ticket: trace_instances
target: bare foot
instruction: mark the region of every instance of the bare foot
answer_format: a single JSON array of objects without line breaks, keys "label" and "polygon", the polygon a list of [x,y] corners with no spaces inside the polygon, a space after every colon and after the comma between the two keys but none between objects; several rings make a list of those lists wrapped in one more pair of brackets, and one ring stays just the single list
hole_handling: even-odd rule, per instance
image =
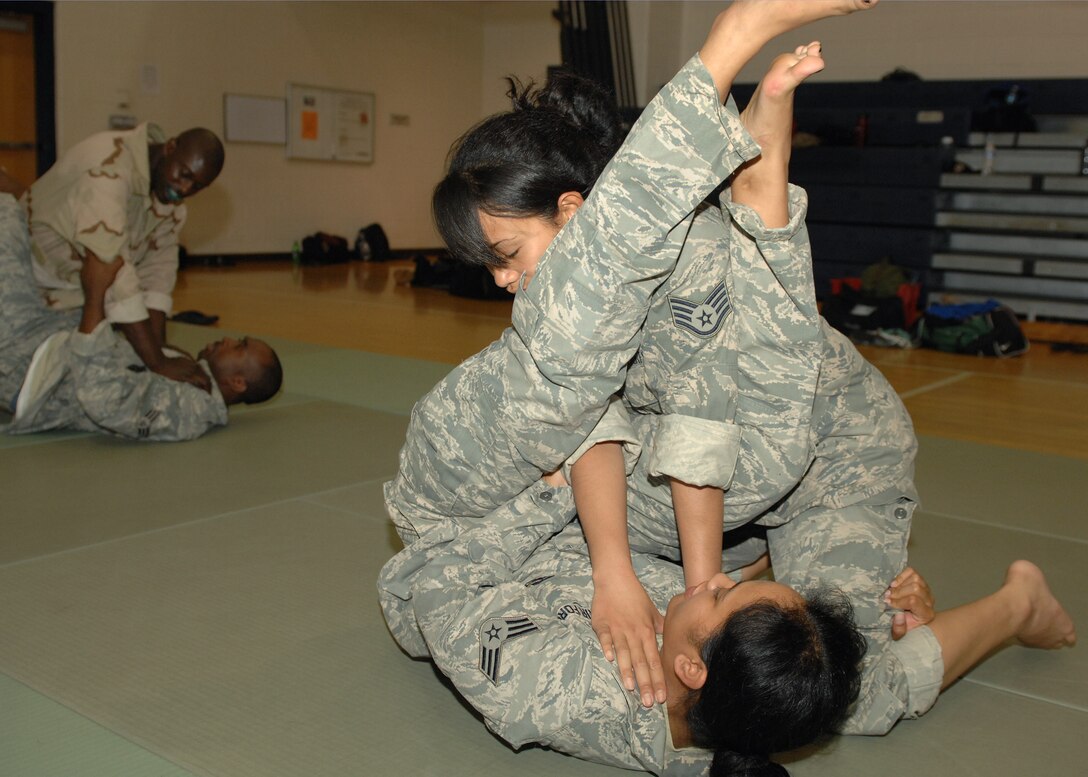
[{"label": "bare foot", "polygon": [[1015,635],[1018,642],[1027,647],[1054,649],[1075,645],[1076,639],[1075,628],[1071,618],[1050,590],[1042,571],[1031,562],[1020,560],[1012,563],[1006,574],[1004,588],[1026,597],[1029,609],[1025,620]]},{"label": "bare foot", "polygon": [[793,52],[777,57],[757,87],[750,101],[741,115],[741,120],[746,129],[759,144],[765,156],[783,153],[788,161],[792,140],[793,110],[793,96],[796,89],[807,77],[822,70],[825,66],[820,43],[815,41],[805,46],[800,46]]},{"label": "bare foot", "polygon": [[777,36],[810,22],[831,16],[842,15],[870,8],[876,4],[877,0],[735,0],[715,18],[706,41],[699,52],[700,58],[712,78],[722,100],[731,91],[733,80],[747,62],[761,50],[764,45]]}]

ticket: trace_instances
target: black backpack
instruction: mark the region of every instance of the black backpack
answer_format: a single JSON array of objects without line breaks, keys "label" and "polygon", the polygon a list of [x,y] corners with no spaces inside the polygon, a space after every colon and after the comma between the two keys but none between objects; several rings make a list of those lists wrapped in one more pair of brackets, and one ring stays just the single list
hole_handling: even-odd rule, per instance
[{"label": "black backpack", "polygon": [[358,231],[355,242],[354,248],[356,256],[363,261],[385,261],[391,258],[391,252],[388,239],[381,225],[377,223],[372,223]]},{"label": "black backpack", "polygon": [[314,266],[347,262],[350,258],[347,240],[342,237],[321,232],[303,238],[302,245],[301,263]]}]

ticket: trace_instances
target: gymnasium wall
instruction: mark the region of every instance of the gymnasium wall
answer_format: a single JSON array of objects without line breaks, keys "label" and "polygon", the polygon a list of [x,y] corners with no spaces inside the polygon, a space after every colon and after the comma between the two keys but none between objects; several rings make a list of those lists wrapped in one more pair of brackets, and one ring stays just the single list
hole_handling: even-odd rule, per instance
[{"label": "gymnasium wall", "polygon": [[[103,129],[122,98],[140,120],[154,119],[170,133],[197,124],[221,131],[223,92],[282,97],[287,81],[376,93],[375,162],[369,166],[287,159],[279,146],[230,143],[225,171],[215,186],[192,200],[183,242],[199,254],[286,252],[293,240],[318,229],[351,237],[357,228],[373,221],[382,223],[394,248],[438,245],[429,212],[430,191],[441,174],[450,143],[477,120],[504,107],[502,77],[510,72],[539,79],[559,60],[558,24],[551,16],[552,2],[93,2],[66,0],[56,3],[58,147],[61,151],[86,135]],[[823,40],[829,65],[821,80],[875,80],[899,65],[927,79],[1085,77],[1084,31],[1088,29],[1088,2],[1052,2],[1041,0],[885,0],[876,12],[814,24],[805,36]],[[697,49],[722,2],[635,0],[628,5],[638,93],[646,98]],[[159,92],[149,93],[141,83],[141,66],[156,66]],[[770,53],[756,60],[740,77],[753,82],[767,65]],[[788,36],[768,51],[791,49],[797,36]],[[392,114],[410,117],[408,126],[390,124]]]},{"label": "gymnasium wall", "polygon": [[[62,151],[88,134],[106,129],[109,117],[126,98],[136,118],[158,122],[168,134],[193,126],[206,126],[221,133],[223,92],[283,97],[288,81],[376,94],[374,162],[368,165],[286,159],[283,146],[230,142],[224,171],[214,186],[189,201],[190,217],[182,238],[187,248],[197,254],[288,252],[293,241],[319,229],[353,238],[357,228],[376,221],[383,225],[394,249],[440,245],[430,219],[429,192],[441,176],[449,144],[479,118],[502,107],[502,75],[511,71],[544,77],[547,65],[559,61],[558,23],[551,19],[552,3],[399,2],[57,2],[56,11],[58,150]],[[158,93],[146,90],[140,68],[150,64],[157,68]],[[409,117],[408,126],[391,124],[392,114]]]}]

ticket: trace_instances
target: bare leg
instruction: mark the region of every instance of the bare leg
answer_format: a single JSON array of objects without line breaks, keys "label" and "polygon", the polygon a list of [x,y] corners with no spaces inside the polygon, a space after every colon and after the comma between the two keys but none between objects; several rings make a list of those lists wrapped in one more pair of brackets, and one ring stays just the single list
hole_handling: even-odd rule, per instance
[{"label": "bare leg", "polygon": [[750,102],[741,115],[741,120],[748,132],[760,145],[761,155],[738,170],[731,183],[732,200],[753,208],[761,217],[765,226],[772,228],[784,226],[789,222],[787,182],[792,143],[793,96],[796,89],[805,78],[823,69],[820,43],[814,42],[776,58],[756,89]]},{"label": "bare leg", "polygon": [[699,55],[711,75],[723,101],[732,87],[733,82],[742,67],[774,37],[811,22],[827,17],[847,14],[874,6],[878,0],[734,0],[715,20]]},{"label": "bare leg", "polygon": [[1051,592],[1042,571],[1029,561],[1015,561],[1008,569],[1004,584],[995,593],[969,604],[937,614],[929,625],[941,646],[944,665],[942,689],[947,687],[993,650],[1008,641],[1015,640],[1027,647],[1054,649],[1075,645],[1076,639],[1075,628],[1071,618]]}]

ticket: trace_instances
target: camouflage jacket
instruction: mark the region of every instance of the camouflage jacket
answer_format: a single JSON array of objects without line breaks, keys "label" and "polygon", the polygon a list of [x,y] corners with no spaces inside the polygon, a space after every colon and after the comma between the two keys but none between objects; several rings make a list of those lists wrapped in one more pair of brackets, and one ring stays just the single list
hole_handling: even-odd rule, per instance
[{"label": "camouflage jacket", "polygon": [[396,478],[386,486],[386,506],[401,531],[423,533],[422,524],[486,515],[563,462],[583,443],[627,378],[627,367],[643,343],[642,328],[653,297],[675,268],[698,204],[758,149],[744,131],[734,109],[722,106],[709,74],[695,56],[650,104],[579,210],[548,247],[531,285],[515,299],[512,327],[487,349],[465,361],[415,406]]},{"label": "camouflage jacket", "polygon": [[[672,748],[664,705],[643,708],[636,695],[625,690],[614,664],[605,660],[590,622],[592,571],[585,540],[575,520],[571,488],[552,488],[540,481],[491,515],[456,526],[447,522],[398,554],[384,566],[379,582],[381,604],[392,634],[408,653],[417,657],[430,656],[463,696],[480,713],[491,730],[515,748],[536,743],[589,761],[669,775],[705,774],[711,755],[701,750]],[[647,593],[663,609],[672,594],[683,590],[682,571],[674,564],[636,553],[632,560]]]},{"label": "camouflage jacket", "polygon": [[[209,393],[190,384],[166,378],[147,369],[127,341],[112,330],[108,322],[104,321],[92,333],[64,332],[53,336],[50,351],[51,369],[56,377],[44,386],[35,386],[34,396],[26,406],[20,400],[15,417],[6,431],[15,435],[63,428],[109,434],[130,439],[156,441],[184,441],[198,438],[214,427],[227,425],[228,417],[227,407],[214,379]],[[211,375],[206,363],[201,362],[203,369]]]}]

